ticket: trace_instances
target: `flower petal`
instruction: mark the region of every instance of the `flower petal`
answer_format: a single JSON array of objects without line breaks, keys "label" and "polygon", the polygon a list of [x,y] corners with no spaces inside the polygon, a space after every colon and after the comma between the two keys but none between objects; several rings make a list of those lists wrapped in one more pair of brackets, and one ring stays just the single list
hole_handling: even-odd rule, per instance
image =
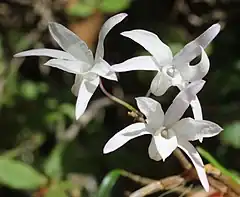
[{"label": "flower petal", "polygon": [[146,97],[138,97],[136,98],[135,98],[137,102],[137,105],[141,112],[146,116],[147,122],[151,128],[156,129],[158,129],[163,126],[164,117],[164,113],[160,104],[156,101],[150,98]]},{"label": "flower petal", "polygon": [[154,138],[152,138],[150,144],[148,148],[148,152],[149,156],[152,160],[158,161],[162,160],[162,158],[157,149]]},{"label": "flower petal", "polygon": [[177,140],[176,136],[172,136],[168,139],[167,139],[163,137],[159,134],[160,135],[154,135],[151,142],[148,151],[149,149],[149,157],[154,160],[159,161],[160,158],[162,158],[164,162],[165,160],[177,147]]},{"label": "flower petal", "polygon": [[190,67],[189,63],[183,63],[176,65],[177,70],[178,69],[182,76],[184,80],[191,82],[193,81],[200,80],[207,74],[209,70],[210,64],[208,57],[206,53],[203,49],[204,48],[200,47],[201,51],[201,59],[199,63],[195,65],[191,66]]},{"label": "flower petal", "polygon": [[83,72],[86,72],[92,66],[84,62],[76,60],[72,61],[66,60],[56,59],[52,59],[48,61],[43,65],[45,65],[57,68],[67,72],[75,74],[79,74]]},{"label": "flower petal", "polygon": [[201,105],[199,100],[197,96],[195,96],[195,97],[191,102],[190,104],[193,112],[194,118],[196,120],[202,120],[203,118]]},{"label": "flower petal", "polygon": [[91,70],[91,72],[92,72],[98,75],[107,79],[117,81],[117,77],[116,74],[111,67],[104,59],[101,58],[100,57],[94,66]]},{"label": "flower petal", "polygon": [[72,93],[76,96],[78,96],[79,89],[81,85],[83,78],[83,76],[79,74],[78,73],[75,77],[75,81],[71,89]]},{"label": "flower petal", "polygon": [[127,60],[121,63],[113,65],[110,67],[116,72],[122,72],[138,70],[150,70],[148,71],[154,70],[152,71],[157,70],[155,71],[159,70],[155,62],[155,61],[152,56],[139,56]]},{"label": "flower petal", "polygon": [[71,31],[62,25],[55,22],[51,22],[48,27],[51,34],[54,39],[59,45],[62,49],[69,53],[77,59],[85,62],[91,64],[93,64],[93,55],[91,51],[87,46],[88,45],[75,34]]},{"label": "flower petal", "polygon": [[156,96],[160,96],[164,94],[167,90],[167,89],[173,85],[173,82],[171,77],[167,75],[163,72],[159,71],[152,81],[151,84],[150,89],[152,93]]},{"label": "flower petal", "polygon": [[181,139],[179,140],[178,138],[178,144],[179,148],[180,148],[186,153],[193,163],[196,170],[201,183],[207,193],[209,190],[209,185],[208,181],[204,167],[204,165],[200,156],[197,151],[192,145],[192,144],[187,141],[185,141]]},{"label": "flower petal", "polygon": [[[198,50],[195,50],[200,46],[204,49],[208,46],[211,41],[216,37],[219,32],[221,27],[220,26],[219,24],[214,24],[198,37],[194,40],[186,45],[184,47],[180,52],[175,55],[173,60],[174,64],[178,62],[180,63],[185,62],[185,64],[188,60],[190,58],[191,60],[196,57],[202,52]],[[187,58],[187,61],[186,60]]]},{"label": "flower petal", "polygon": [[105,154],[112,152],[119,148],[132,139],[143,135],[150,134],[150,133],[146,127],[147,126],[143,123],[135,123],[128,126],[117,133],[108,141],[104,147],[103,152]]},{"label": "flower petal", "polygon": [[195,120],[191,118],[184,118],[175,123],[171,128],[174,130],[179,140],[179,138],[189,141],[192,141],[210,137],[212,137],[220,133],[223,129],[218,125],[217,124],[210,121],[202,120]]},{"label": "flower petal", "polygon": [[76,112],[75,110],[76,119],[80,119],[78,118],[84,113],[87,106],[89,102],[99,83],[99,77],[96,77],[94,80],[90,81],[83,79],[79,89],[76,105]]},{"label": "flower petal", "polygon": [[99,36],[98,44],[96,49],[95,60],[95,61],[99,58],[103,58],[104,56],[104,42],[105,38],[109,32],[112,28],[123,20],[128,15],[125,13],[122,13],[115,15],[107,20],[103,25],[100,31]]},{"label": "flower petal", "polygon": [[131,39],[139,44],[143,47],[155,58],[157,62],[159,67],[169,64],[172,62],[172,53],[169,47],[160,40],[157,35],[151,32],[144,30],[136,29],[138,30],[126,31],[120,34]]},{"label": "flower petal", "polygon": [[192,100],[195,99],[196,94],[201,90],[205,82],[206,81],[200,80],[198,81],[193,82],[190,84],[177,95],[170,106],[165,114],[164,125],[167,126],[168,126],[178,121],[182,116],[186,110],[189,106]]},{"label": "flower petal", "polygon": [[48,49],[44,48],[46,49],[34,49],[21,52],[14,55],[14,57],[18,57],[33,56],[44,56],[60,59],[72,60],[76,60],[72,55],[64,51],[52,49]]}]

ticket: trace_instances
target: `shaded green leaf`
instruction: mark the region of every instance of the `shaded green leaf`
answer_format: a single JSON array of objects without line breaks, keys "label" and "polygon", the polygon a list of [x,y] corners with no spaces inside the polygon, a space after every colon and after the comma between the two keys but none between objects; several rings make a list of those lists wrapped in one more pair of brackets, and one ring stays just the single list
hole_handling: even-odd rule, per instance
[{"label": "shaded green leaf", "polygon": [[47,183],[47,179],[41,174],[35,170],[30,166],[22,162],[4,158],[0,158],[0,183],[16,189],[35,189],[46,184]]},{"label": "shaded green leaf", "polygon": [[63,103],[65,104],[60,105],[60,111],[65,115],[72,119],[76,118],[75,117],[75,106],[73,104],[67,103]]},{"label": "shaded green leaf", "polygon": [[99,6],[99,9],[104,12],[109,13],[114,13],[119,12],[126,9],[130,6],[130,0],[102,0]]},{"label": "shaded green leaf", "polygon": [[68,197],[68,196],[65,192],[63,188],[59,185],[53,185],[53,186],[49,188],[48,192],[46,193],[45,197]]},{"label": "shaded green leaf", "polygon": [[81,2],[74,4],[74,5],[67,9],[67,12],[69,15],[83,17],[87,17],[94,13],[95,7],[92,5],[91,5],[84,3],[80,3]]},{"label": "shaded green leaf", "polygon": [[63,151],[65,150],[66,144],[67,143],[60,143],[55,146],[50,155],[47,159],[44,165],[44,170],[45,174],[46,174],[50,177],[56,180],[59,180],[61,178],[62,174],[62,163]]},{"label": "shaded green leaf", "polygon": [[97,197],[110,197],[111,195],[111,191],[117,180],[118,180],[122,173],[122,170],[117,169],[115,170],[114,170],[108,173],[104,178],[100,185],[100,186]]},{"label": "shaded green leaf", "polygon": [[21,85],[20,89],[21,95],[25,98],[29,100],[33,100],[37,99],[39,93],[37,85],[33,82],[29,81],[24,81]]},{"label": "shaded green leaf", "polygon": [[224,131],[221,132],[220,136],[222,141],[226,144],[233,146],[235,148],[240,148],[240,122],[237,122],[230,124],[224,127]]}]

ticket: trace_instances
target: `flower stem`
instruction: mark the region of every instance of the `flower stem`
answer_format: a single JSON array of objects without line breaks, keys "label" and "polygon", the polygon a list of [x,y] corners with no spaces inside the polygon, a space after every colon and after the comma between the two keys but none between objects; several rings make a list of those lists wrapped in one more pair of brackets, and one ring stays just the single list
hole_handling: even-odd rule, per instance
[{"label": "flower stem", "polygon": [[135,108],[126,102],[114,96],[108,92],[107,91],[104,87],[101,79],[100,81],[100,85],[99,83],[100,88],[105,95],[110,99],[117,103],[118,103],[131,111],[137,114],[138,115],[142,116],[142,114]]},{"label": "flower stem", "polygon": [[192,164],[188,161],[184,154],[183,154],[179,148],[178,148],[176,149],[175,149],[173,153],[174,153],[174,156],[178,159],[182,166],[185,170],[188,170],[192,168]]}]

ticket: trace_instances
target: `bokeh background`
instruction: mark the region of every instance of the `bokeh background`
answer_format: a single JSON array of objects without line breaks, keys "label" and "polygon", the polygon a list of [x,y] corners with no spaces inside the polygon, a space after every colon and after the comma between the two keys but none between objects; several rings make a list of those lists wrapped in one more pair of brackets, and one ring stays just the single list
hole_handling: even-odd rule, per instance
[{"label": "bokeh background", "polygon": [[[31,196],[40,197],[63,197],[67,195],[75,197],[86,196],[101,196],[98,192],[103,179],[110,172],[115,169],[122,169],[146,177],[158,179],[182,172],[182,168],[173,155],[164,162],[156,162],[149,159],[147,149],[151,138],[146,136],[133,140],[117,151],[108,155],[103,155],[102,150],[108,139],[121,129],[133,122],[126,109],[109,101],[99,89],[92,99],[84,119],[76,122],[74,116],[74,109],[76,98],[71,92],[74,76],[56,69],[42,66],[47,59],[34,57],[22,58],[13,58],[14,53],[35,48],[59,48],[50,36],[47,26],[49,21],[56,21],[68,27],[86,41],[90,49],[95,50],[98,34],[102,24],[109,17],[119,12],[125,12],[129,14],[125,20],[113,28],[105,40],[105,58],[110,64],[119,63],[132,57],[147,54],[143,48],[132,41],[119,35],[123,31],[134,29],[144,29],[156,33],[162,41],[169,45],[174,53],[178,51],[187,43],[199,35],[214,23],[219,22],[222,28],[220,33],[207,49],[211,64],[210,71],[205,78],[207,82],[204,88],[199,94],[205,119],[218,123],[224,128],[223,132],[214,138],[206,139],[202,144],[196,143],[213,155],[223,166],[237,174],[240,170],[240,59],[240,26],[240,1],[234,0],[124,0],[1,0],[0,6],[0,142],[1,158],[5,158],[4,162],[0,163],[0,196],[23,197]],[[134,97],[145,95],[155,73],[139,71],[119,74],[119,83],[104,80],[103,84],[109,92],[127,101],[135,106]],[[100,197],[123,196],[141,187],[127,178],[120,178],[117,182],[113,181],[114,188]],[[155,98],[160,101],[165,111],[178,91],[174,86],[162,97]],[[192,115],[190,109],[185,115]],[[64,190],[68,190],[68,194],[64,194]]]}]

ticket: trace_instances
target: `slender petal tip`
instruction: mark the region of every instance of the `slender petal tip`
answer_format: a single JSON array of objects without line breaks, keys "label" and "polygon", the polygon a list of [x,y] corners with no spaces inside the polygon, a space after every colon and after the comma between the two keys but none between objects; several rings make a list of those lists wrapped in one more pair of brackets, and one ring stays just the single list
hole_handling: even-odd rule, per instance
[{"label": "slender petal tip", "polygon": [[105,145],[103,149],[103,154],[107,154],[111,152],[113,152],[109,149],[108,149],[106,145]]},{"label": "slender petal tip", "polygon": [[120,13],[116,16],[122,17],[123,19],[127,17],[129,15],[126,13]]},{"label": "slender petal tip", "polygon": [[218,23],[214,24],[213,23],[212,27],[215,31],[215,32],[219,33],[221,29],[221,25]]}]

